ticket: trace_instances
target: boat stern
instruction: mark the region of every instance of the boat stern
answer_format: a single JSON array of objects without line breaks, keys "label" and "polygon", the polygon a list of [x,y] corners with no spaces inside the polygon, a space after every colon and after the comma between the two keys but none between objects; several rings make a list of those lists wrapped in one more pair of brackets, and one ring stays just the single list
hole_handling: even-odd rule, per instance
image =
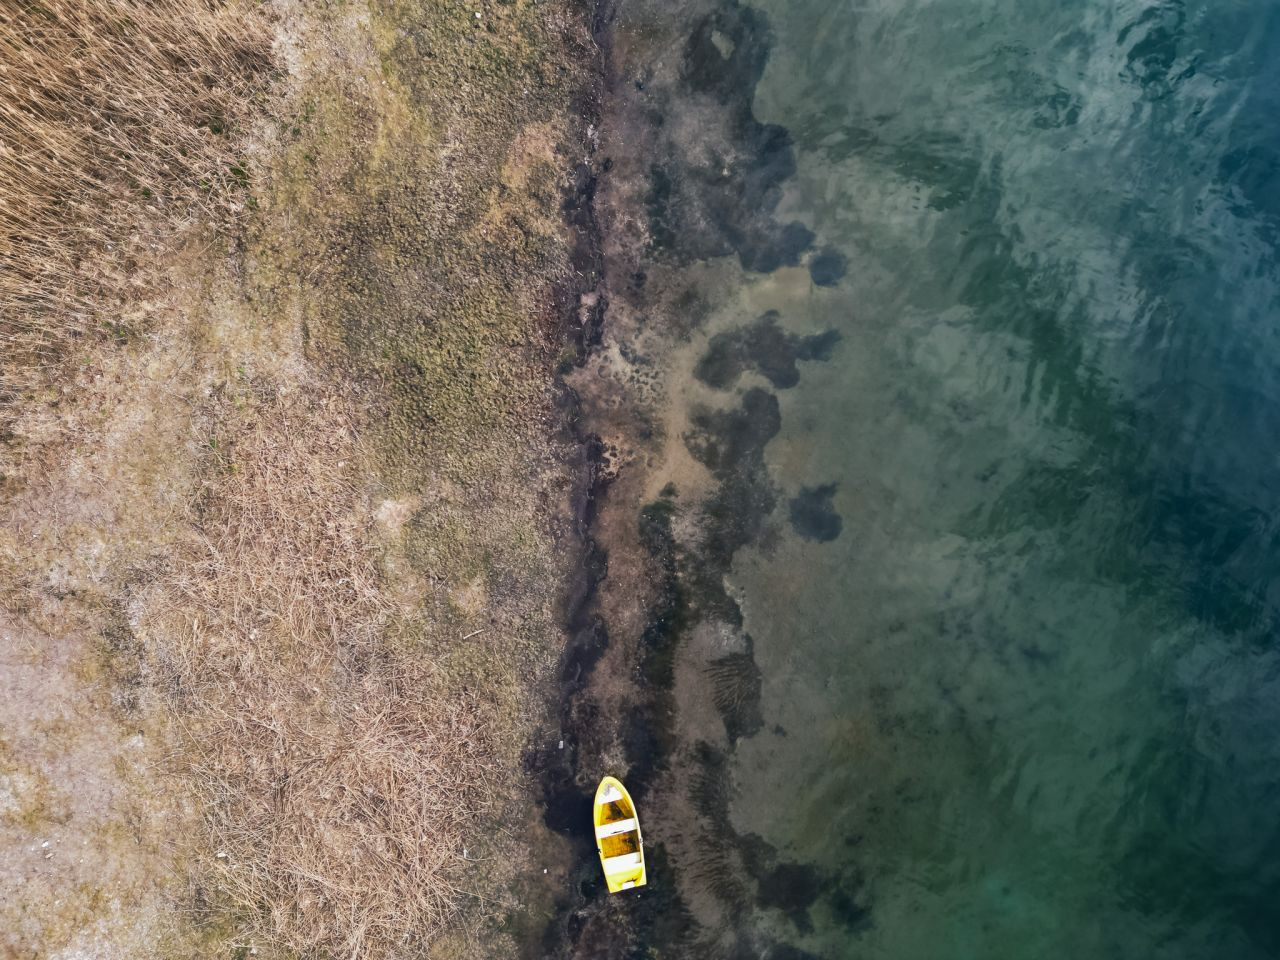
[{"label": "boat stern", "polygon": [[636,866],[618,870],[617,872],[605,874],[606,883],[610,893],[616,893],[646,885],[647,879],[646,872],[643,860]]},{"label": "boat stern", "polygon": [[609,893],[615,893],[645,885],[647,881],[642,839],[638,816],[632,799],[624,786],[616,778],[605,776],[596,791],[593,817],[596,842]]}]

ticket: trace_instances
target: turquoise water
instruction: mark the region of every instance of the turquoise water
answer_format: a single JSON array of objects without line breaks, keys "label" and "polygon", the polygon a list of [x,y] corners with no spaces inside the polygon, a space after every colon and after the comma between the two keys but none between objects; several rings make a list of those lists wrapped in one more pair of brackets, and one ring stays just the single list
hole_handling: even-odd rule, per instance
[{"label": "turquoise water", "polygon": [[[794,864],[737,919],[774,945],[741,956],[856,958],[1256,958],[1280,956],[1280,525],[1280,6],[1261,0],[1174,3],[1020,0],[752,0],[750,24],[768,51],[751,106],[757,122],[784,126],[794,143],[794,168],[780,182],[773,219],[812,231],[803,251],[737,277],[689,348],[716,389],[690,400],[734,404],[754,388],[777,397],[779,428],[761,448],[773,496],[770,535],[746,538],[725,577],[759,670],[759,721],[731,734],[732,829],[767,844],[773,863]],[[713,336],[747,330],[770,309],[782,334],[813,338],[781,382],[757,364],[715,373]],[[724,56],[745,38],[723,30],[712,38]]]}]

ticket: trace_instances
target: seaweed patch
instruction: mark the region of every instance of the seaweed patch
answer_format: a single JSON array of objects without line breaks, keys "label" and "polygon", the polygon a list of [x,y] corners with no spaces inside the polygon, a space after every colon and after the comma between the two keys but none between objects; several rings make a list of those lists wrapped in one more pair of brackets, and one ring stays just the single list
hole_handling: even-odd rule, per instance
[{"label": "seaweed patch", "polygon": [[699,380],[716,389],[728,389],[745,371],[754,371],[765,377],[775,388],[784,389],[794,387],[800,380],[798,361],[827,361],[841,337],[838,331],[830,330],[815,335],[799,336],[786,332],[779,324],[780,314],[771,309],[749,325],[713,336],[693,373]]},{"label": "seaweed patch", "polygon": [[805,487],[789,502],[789,519],[794,530],[804,539],[821,542],[828,542],[837,538],[843,529],[843,519],[834,509],[833,500],[837,487],[836,483],[813,487]]},{"label": "seaweed patch", "polygon": [[809,262],[809,269],[811,280],[816,286],[825,287],[833,287],[841,280],[847,271],[848,261],[846,256],[834,248],[826,247],[816,253]]},{"label": "seaweed patch", "polygon": [[[695,143],[682,140],[679,133],[663,129],[656,153],[661,159],[649,165],[646,203],[651,247],[684,262],[736,254],[744,269],[763,273],[798,264],[814,242],[814,234],[800,221],[780,223],[773,217],[781,197],[781,184],[795,173],[794,145],[790,133],[781,125],[760,123],[753,114],[754,92],[765,68],[772,39],[764,14],[731,0],[695,22],[682,53],[678,88],[655,91],[649,118],[655,127],[676,101],[681,112],[699,113],[699,135]],[[635,88],[642,95],[648,87],[642,79]]]},{"label": "seaweed patch", "polygon": [[823,893],[824,879],[817,869],[808,865],[796,863],[782,863],[761,878],[758,884],[757,900],[761,906],[781,910],[801,933],[807,933],[813,928],[808,911]]},{"label": "seaweed patch", "polygon": [[747,653],[735,653],[715,660],[705,669],[714,684],[714,702],[724,722],[727,736],[732,745],[741,738],[752,736],[762,728],[764,723],[760,704],[762,675],[749,649]]}]

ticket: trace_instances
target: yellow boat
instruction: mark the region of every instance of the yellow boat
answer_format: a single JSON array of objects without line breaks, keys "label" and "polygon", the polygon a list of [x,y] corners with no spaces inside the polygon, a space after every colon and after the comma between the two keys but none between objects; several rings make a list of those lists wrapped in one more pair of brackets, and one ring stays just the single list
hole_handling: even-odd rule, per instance
[{"label": "yellow boat", "polygon": [[646,878],[642,839],[636,809],[628,792],[621,782],[608,775],[600,782],[595,795],[593,816],[596,841],[609,893],[614,893],[644,885]]}]

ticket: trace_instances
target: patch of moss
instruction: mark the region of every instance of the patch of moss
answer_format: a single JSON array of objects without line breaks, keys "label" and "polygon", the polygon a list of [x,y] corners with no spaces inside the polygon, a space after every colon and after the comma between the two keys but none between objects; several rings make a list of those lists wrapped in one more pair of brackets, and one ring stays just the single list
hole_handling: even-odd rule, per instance
[{"label": "patch of moss", "polygon": [[49,825],[65,823],[68,817],[66,800],[42,771],[21,762],[13,747],[0,737],[0,815],[6,823],[14,824],[32,834]]},{"label": "patch of moss", "polygon": [[541,126],[563,132],[576,77],[565,61],[563,37],[553,34],[549,5],[517,3],[489,12],[479,27],[468,9],[423,2],[373,8],[365,41],[364,76],[330,76],[306,101],[316,123],[293,128],[300,136],[272,190],[272,208],[288,214],[260,235],[254,254],[288,287],[302,287],[308,333],[314,352],[377,384],[387,405],[381,428],[383,445],[396,451],[393,460],[422,459],[438,445],[473,443],[478,433],[498,431],[539,403],[557,348],[548,318],[535,313],[549,283],[567,270],[558,199],[568,162],[551,151],[521,151],[522,132]]}]

